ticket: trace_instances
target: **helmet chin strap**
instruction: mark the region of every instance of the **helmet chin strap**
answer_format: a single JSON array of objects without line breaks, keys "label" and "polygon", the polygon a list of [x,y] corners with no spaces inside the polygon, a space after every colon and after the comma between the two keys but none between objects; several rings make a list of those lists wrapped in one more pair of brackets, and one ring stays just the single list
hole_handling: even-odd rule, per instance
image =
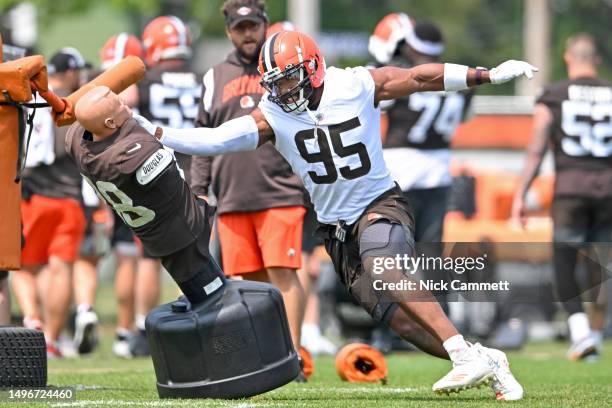
[{"label": "helmet chin strap", "polygon": [[308,108],[307,104],[305,104],[305,110],[310,118],[314,123],[317,128],[319,124],[319,120],[315,114]]}]

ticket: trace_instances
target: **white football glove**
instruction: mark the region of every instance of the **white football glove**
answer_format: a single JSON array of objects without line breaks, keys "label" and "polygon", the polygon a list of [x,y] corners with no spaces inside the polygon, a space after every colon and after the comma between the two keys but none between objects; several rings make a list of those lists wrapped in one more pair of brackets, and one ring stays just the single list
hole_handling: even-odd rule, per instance
[{"label": "white football glove", "polygon": [[489,77],[492,84],[501,84],[521,76],[525,75],[528,79],[532,79],[534,75],[534,72],[538,72],[539,69],[526,62],[515,60],[508,60],[489,71]]},{"label": "white football glove", "polygon": [[139,114],[133,113],[132,115],[133,119],[135,119],[141,127],[143,127],[149,134],[154,135],[157,129],[157,126],[153,124],[147,119]]}]

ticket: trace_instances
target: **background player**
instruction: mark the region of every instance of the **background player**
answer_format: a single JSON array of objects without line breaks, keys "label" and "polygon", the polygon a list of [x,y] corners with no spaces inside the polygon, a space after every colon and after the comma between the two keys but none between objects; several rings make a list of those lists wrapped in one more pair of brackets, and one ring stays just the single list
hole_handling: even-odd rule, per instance
[{"label": "background player", "polygon": [[[469,89],[458,92],[425,92],[415,93],[399,99],[382,102],[383,116],[383,154],[392,178],[397,182],[411,205],[415,222],[414,239],[418,244],[418,252],[430,256],[439,256],[442,251],[441,245],[444,221],[452,180],[450,172],[450,146],[451,138],[469,105],[473,92]],[[388,65],[400,67],[408,67],[439,62],[444,49],[443,33],[434,23],[414,20],[402,13],[391,13],[379,22],[369,42],[369,49],[379,66]],[[384,330],[379,330],[377,341],[384,351],[391,347],[390,339],[385,341]],[[438,300],[448,314],[448,305],[443,293],[437,293]]]},{"label": "background player", "polygon": [[[393,179],[397,182],[412,206],[415,220],[415,241],[422,242],[438,243],[442,241],[443,224],[452,178],[450,172],[450,146],[451,138],[469,105],[473,93],[470,89],[458,92],[420,92],[395,100],[385,108],[388,119],[388,129],[383,142],[385,161]],[[398,45],[399,55],[391,61],[391,65],[400,66],[414,66],[439,62],[444,49],[443,37],[439,28],[434,23],[418,21],[407,33],[405,41]]]},{"label": "background player", "polygon": [[[612,241],[612,152],[611,133],[605,121],[612,117],[612,83],[598,78],[597,66],[600,61],[594,39],[588,34],[582,33],[571,37],[567,41],[564,59],[567,66],[568,79],[549,85],[537,99],[534,114],[534,129],[520,186],[514,200],[513,216],[525,226],[527,210],[525,199],[528,190],[537,173],[549,145],[553,150],[556,175],[552,216],[554,227],[553,240],[554,244],[553,263],[558,294],[568,317],[571,341],[568,357],[573,360],[596,356],[600,351],[602,343],[602,331],[605,321],[604,285],[610,244],[599,244],[599,252],[580,243],[608,243]],[[578,249],[586,250],[585,261],[591,282],[589,287],[594,289],[590,299],[594,312],[590,323],[584,311],[576,271]]]},{"label": "background player", "polygon": [[[231,120],[214,129],[201,128],[185,130],[156,127],[140,116],[139,121],[153,134],[175,149],[194,154],[214,154],[253,149],[271,140],[302,179],[315,205],[322,234],[326,236],[326,246],[340,278],[367,311],[377,320],[385,322],[405,338],[431,354],[453,360],[453,369],[433,386],[435,392],[446,392],[474,387],[495,378],[493,385],[498,399],[522,399],[523,391],[510,372],[504,353],[467,344],[428,292],[418,291],[421,301],[399,300],[396,292],[385,300],[372,286],[372,257],[392,257],[399,253],[412,253],[412,220],[408,204],[397,189],[384,164],[380,139],[380,111],[377,106],[381,100],[396,99],[418,91],[455,91],[485,83],[503,83],[524,75],[530,78],[537,69],[522,61],[507,61],[490,71],[453,64],[427,64],[409,69],[391,67],[369,70],[361,67],[344,69],[327,68],[318,47],[310,37],[298,32],[281,32],[269,37],[261,51],[259,69],[267,91],[256,110],[249,115]],[[398,281],[402,271],[392,270],[385,280]]]},{"label": "background player", "polygon": [[[115,275],[115,293],[117,300],[117,322],[113,347],[113,353],[120,357],[128,358],[138,356],[144,356],[149,354],[148,344],[144,332],[144,315],[158,303],[160,290],[159,279],[159,264],[157,259],[148,257],[135,235],[116,213],[112,211],[113,217],[113,229],[111,239],[111,245],[116,256],[117,264]],[[133,35],[126,33],[120,33],[109,38],[100,51],[101,68],[105,70],[110,68],[129,55],[144,58],[144,52],[140,39]],[[137,110],[139,98],[137,85],[132,85],[120,94],[129,107]],[[135,320],[138,321],[139,330],[133,332]]]},{"label": "background player", "polygon": [[[22,263],[24,270],[14,272],[12,278],[13,291],[24,317],[24,327],[44,330],[48,357],[62,357],[58,345],[59,335],[65,324],[72,293],[72,266],[78,255],[85,228],[81,188],[82,179],[75,165],[65,153],[63,143],[66,129],[53,127],[49,108],[39,114],[39,119],[35,124],[37,130],[33,135],[22,181],[22,219],[25,242],[22,252]],[[80,87],[83,70],[90,67],[75,48],[63,48],[49,60],[49,84],[56,94],[66,96]],[[42,315],[38,306],[39,298],[42,306]]]}]

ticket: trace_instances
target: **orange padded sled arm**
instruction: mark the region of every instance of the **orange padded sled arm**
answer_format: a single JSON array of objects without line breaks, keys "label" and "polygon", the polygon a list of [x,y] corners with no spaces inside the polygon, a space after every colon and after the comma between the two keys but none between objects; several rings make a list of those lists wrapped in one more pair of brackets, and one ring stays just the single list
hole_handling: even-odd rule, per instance
[{"label": "orange padded sled arm", "polygon": [[133,56],[128,56],[116,65],[92,80],[64,99],[66,103],[65,110],[54,113],[54,119],[57,126],[62,126],[70,124],[76,120],[74,114],[74,107],[78,101],[83,95],[96,86],[104,85],[108,87],[114,92],[118,94],[144,77],[145,72],[145,68],[144,64],[140,58]]}]

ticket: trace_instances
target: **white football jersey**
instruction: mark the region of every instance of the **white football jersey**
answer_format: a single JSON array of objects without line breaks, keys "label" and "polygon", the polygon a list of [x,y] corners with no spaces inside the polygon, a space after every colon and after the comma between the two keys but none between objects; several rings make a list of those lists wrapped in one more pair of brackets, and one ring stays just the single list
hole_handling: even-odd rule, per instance
[{"label": "white football jersey", "polygon": [[319,221],[323,223],[333,223],[342,220],[350,224],[354,223],[373,200],[393,187],[394,183],[384,162],[380,134],[380,109],[374,106],[375,83],[371,75],[364,67],[341,69],[330,67],[326,71],[324,89],[318,110],[297,114],[284,112],[280,107],[268,100],[268,93],[263,95],[259,107],[275,133],[276,148],[292,166],[293,170],[302,180],[312,199]]}]

